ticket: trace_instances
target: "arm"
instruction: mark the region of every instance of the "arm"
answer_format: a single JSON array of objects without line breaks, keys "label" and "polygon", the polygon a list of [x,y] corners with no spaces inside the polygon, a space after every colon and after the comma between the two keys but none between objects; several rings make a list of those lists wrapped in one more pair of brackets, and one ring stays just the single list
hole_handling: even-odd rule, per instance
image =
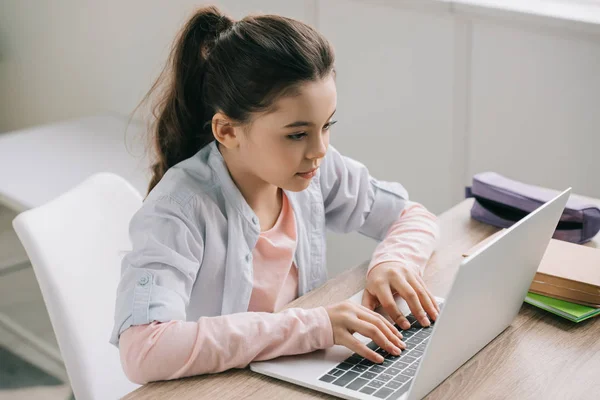
[{"label": "arm", "polygon": [[121,336],[120,343],[121,361],[125,372],[129,379],[140,384],[158,380],[167,380],[202,374],[219,372],[233,368],[242,368],[252,361],[271,359],[280,356],[304,353],[333,346],[333,335],[329,316],[323,307],[306,310],[298,308],[286,310],[276,314],[257,312],[242,313],[216,317],[202,317],[197,322],[173,321],[162,323],[154,322],[145,325],[129,327]]},{"label": "arm", "polygon": [[346,233],[355,231],[379,241],[383,240],[391,225],[394,221],[394,217],[400,215],[408,199],[408,194],[400,183],[380,181],[372,177],[366,167],[360,163],[350,158],[342,156],[336,149],[331,146],[321,165],[319,176],[319,181],[323,198],[327,228],[337,233]]},{"label": "arm", "polygon": [[422,277],[425,267],[434,250],[439,234],[439,229],[436,216],[419,203],[407,202],[406,208],[400,214],[389,230],[385,238],[376,248],[367,272],[367,278],[373,269],[385,262],[395,262],[409,266]]},{"label": "arm", "polygon": [[118,347],[120,334],[131,326],[148,324],[154,321],[166,322],[172,320],[186,320],[186,307],[189,302],[191,291],[202,261],[204,246],[202,219],[194,214],[195,205],[191,196],[184,201],[166,196],[157,199],[147,200],[130,221],[130,236],[133,249],[123,257],[121,278],[117,290],[115,309],[115,322],[110,342]]}]

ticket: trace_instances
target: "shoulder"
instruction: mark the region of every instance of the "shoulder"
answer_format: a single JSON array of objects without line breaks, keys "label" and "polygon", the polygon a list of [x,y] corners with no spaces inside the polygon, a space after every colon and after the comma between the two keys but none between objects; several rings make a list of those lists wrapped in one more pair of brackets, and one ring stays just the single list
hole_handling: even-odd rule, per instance
[{"label": "shoulder", "polygon": [[194,156],[170,168],[145,199],[142,208],[151,211],[172,212],[176,215],[185,216],[199,222],[208,210],[212,214],[218,210],[223,211],[223,195],[220,183],[201,151]]}]

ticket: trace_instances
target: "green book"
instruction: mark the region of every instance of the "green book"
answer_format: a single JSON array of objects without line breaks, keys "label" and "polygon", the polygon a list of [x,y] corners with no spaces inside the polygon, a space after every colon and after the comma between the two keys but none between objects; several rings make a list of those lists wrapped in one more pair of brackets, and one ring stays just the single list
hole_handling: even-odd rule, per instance
[{"label": "green book", "polygon": [[577,323],[600,314],[600,308],[596,308],[578,304],[538,294],[530,292],[529,291],[524,301],[532,305]]}]

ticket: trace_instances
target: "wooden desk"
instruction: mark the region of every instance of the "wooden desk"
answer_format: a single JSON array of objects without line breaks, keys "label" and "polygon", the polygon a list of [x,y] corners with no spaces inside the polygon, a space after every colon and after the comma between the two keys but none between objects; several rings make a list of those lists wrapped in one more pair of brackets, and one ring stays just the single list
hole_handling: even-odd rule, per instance
[{"label": "wooden desk", "polygon": [[[512,325],[429,394],[426,399],[499,399],[507,398],[530,399],[591,399],[600,397],[600,317],[575,324],[529,305],[525,303]],[[247,368],[218,374],[147,384],[129,395],[124,399],[182,399],[278,399],[335,398],[328,395],[254,373]],[[442,231],[440,246],[427,267],[424,279],[435,295],[445,297],[461,259],[461,253],[498,230],[468,218],[472,202],[470,198],[440,216]],[[334,278],[321,287],[290,303],[289,307],[311,308],[344,300],[364,288],[367,264],[365,263]],[[589,245],[600,247],[600,235]]]}]

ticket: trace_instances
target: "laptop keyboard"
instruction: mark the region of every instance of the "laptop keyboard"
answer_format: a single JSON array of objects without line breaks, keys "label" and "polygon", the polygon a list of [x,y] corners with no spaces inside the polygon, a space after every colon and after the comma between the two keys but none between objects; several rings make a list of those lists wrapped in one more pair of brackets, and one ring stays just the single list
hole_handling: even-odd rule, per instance
[{"label": "laptop keyboard", "polygon": [[[383,363],[377,364],[370,361],[355,353],[339,364],[334,368],[319,378],[319,380],[352,390],[367,394],[379,399],[397,399],[408,390],[412,381],[432,331],[432,327],[423,328],[413,315],[409,313],[406,317],[412,326],[407,330],[401,330],[406,347],[399,356],[393,355],[382,349],[373,341],[369,342],[367,346],[384,357]],[[440,307],[444,303],[439,303]]]}]

